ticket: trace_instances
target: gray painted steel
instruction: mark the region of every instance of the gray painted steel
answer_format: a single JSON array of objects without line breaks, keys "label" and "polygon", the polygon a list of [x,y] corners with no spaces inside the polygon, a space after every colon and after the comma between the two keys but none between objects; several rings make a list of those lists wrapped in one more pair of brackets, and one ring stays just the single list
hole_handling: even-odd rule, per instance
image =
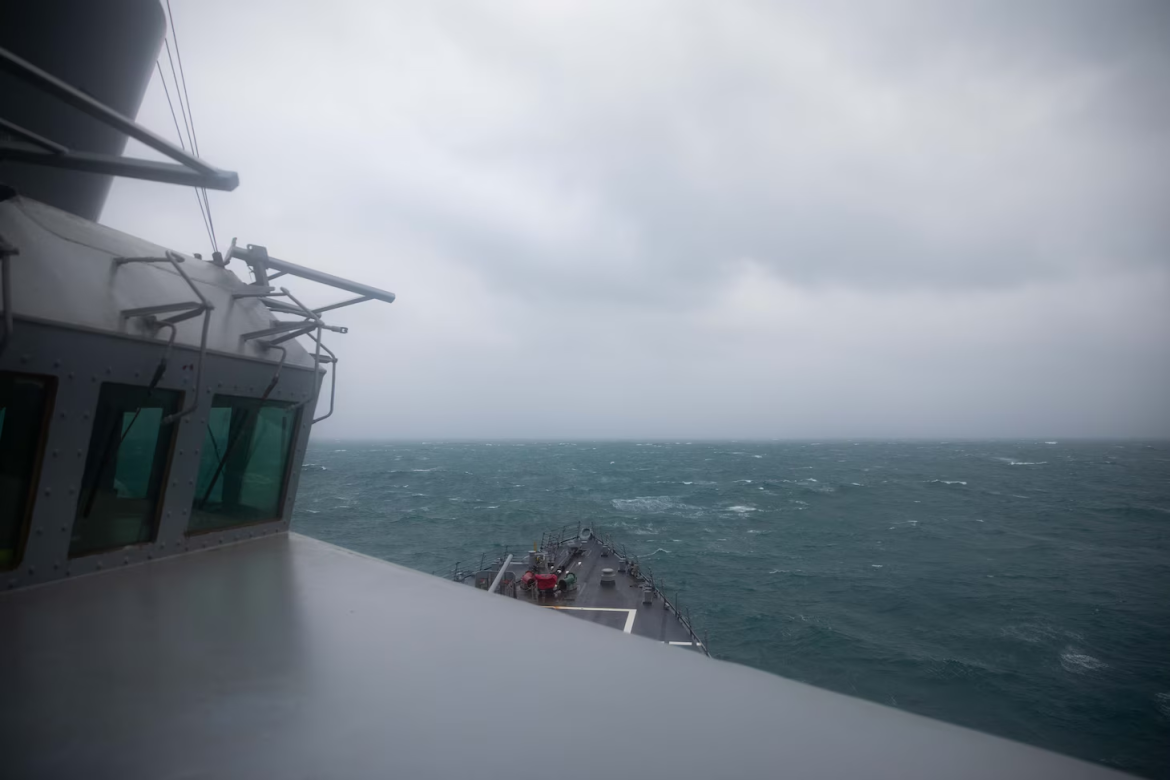
[{"label": "gray painted steel", "polygon": [[297,536],[281,535],[0,596],[0,668],[9,670],[0,704],[0,752],[6,777],[278,778],[513,778],[544,769],[557,778],[637,777],[642,778],[1106,778],[1120,775],[1094,765],[807,686],[604,628]]},{"label": "gray painted steel", "polygon": [[[517,585],[528,566],[526,559],[514,560],[510,554],[500,569],[488,592],[493,591],[506,571],[513,574],[512,583],[501,591],[504,597],[546,608],[563,610],[566,615],[620,630],[626,629],[628,615],[633,615],[629,633],[658,641],[691,644],[695,639],[683,624],[673,605],[658,593],[650,605],[642,603],[642,580],[634,577],[620,560],[600,539],[594,536],[587,541],[567,542],[560,548],[566,553],[570,544],[580,551],[563,562],[564,571],[578,577],[575,590],[554,591],[552,595],[541,595],[534,587],[526,591]],[[601,585],[602,570],[607,567],[614,569],[614,586]],[[472,584],[476,577],[469,577],[463,582]]]},{"label": "gray painted steel", "polygon": [[[181,266],[202,298],[212,306],[201,387],[195,388],[203,316],[177,323],[175,343],[159,388],[184,391],[183,408],[195,408],[179,422],[161,502],[157,536],[152,542],[69,559],[69,546],[97,400],[104,381],[147,386],[165,350],[168,331],[156,332],[124,312],[176,303],[194,304],[192,286],[168,263],[117,263],[117,257],[161,257],[167,249],[30,200],[12,197],[0,203],[0,234],[20,252],[7,260],[14,322],[0,356],[0,370],[55,377],[57,385],[29,522],[29,534],[18,566],[0,573],[0,588],[14,589],[276,533],[288,528],[294,501],[285,500],[280,518],[252,525],[192,535],[187,534],[209,409],[215,393],[260,398],[280,365],[282,349],[266,349],[241,334],[274,324],[274,317],[257,298],[233,298],[250,287],[221,266],[187,257]],[[321,376],[313,357],[297,342],[282,344],[287,356],[270,399],[304,404],[292,447],[286,495],[295,496]]]},{"label": "gray painted steel", "polygon": [[[160,0],[0,0],[0,46],[87,94],[124,117],[135,117],[162,46],[165,24]],[[126,145],[125,133],[83,113],[41,90],[7,73],[0,73],[0,114],[13,123],[72,150],[117,159]],[[110,176],[49,169],[24,163],[0,161],[0,180],[26,195],[95,221],[99,216],[111,183]]]},{"label": "gray painted steel", "polygon": [[[115,263],[117,257],[163,257],[168,249],[83,219],[35,201],[19,197],[0,202],[0,234],[21,252],[11,259],[14,316],[135,338],[154,338],[141,320],[123,317],[124,310],[190,301],[193,292],[181,275],[167,263]],[[256,289],[218,265],[185,256],[184,269],[215,310],[208,337],[208,350],[276,364],[280,356],[256,343],[240,341],[242,334],[274,326],[273,314],[256,298],[233,298],[233,294]],[[177,324],[176,345],[199,347],[202,318],[193,318]],[[301,345],[289,342],[286,366],[314,368],[314,361]]]}]

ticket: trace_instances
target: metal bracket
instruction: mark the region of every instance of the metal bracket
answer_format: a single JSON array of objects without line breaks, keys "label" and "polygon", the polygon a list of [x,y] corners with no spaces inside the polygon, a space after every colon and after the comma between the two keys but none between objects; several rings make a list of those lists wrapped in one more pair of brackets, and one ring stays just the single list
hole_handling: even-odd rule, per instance
[{"label": "metal bracket", "polygon": [[[225,259],[240,258],[251,267],[255,273],[258,267],[263,270],[263,275],[259,274],[257,281],[264,284],[268,281],[267,272],[271,270],[305,279],[346,291],[365,298],[392,303],[396,297],[393,293],[338,277],[270,256],[265,247],[254,245],[241,248],[233,240]],[[358,303],[356,299],[345,304]]]},{"label": "metal bracket", "polygon": [[163,139],[83,92],[3,48],[0,48],[0,70],[110,127],[144,144],[174,161],[170,163],[75,151],[6,120],[2,126],[6,132],[23,140],[0,142],[0,160],[34,164],[100,174],[113,175],[227,191],[234,190],[238,185],[238,175],[234,172],[217,169]]},{"label": "metal bracket", "polygon": [[[168,250],[164,257],[114,257],[115,269],[130,263],[169,263],[188,285],[198,300],[171,304],[166,304],[122,310],[122,316],[126,318],[139,317],[143,318],[154,327],[170,326],[172,330],[172,344],[175,336],[175,324],[202,314],[203,320],[195,382],[195,388],[190,405],[186,408],[163,419],[162,422],[168,424],[194,412],[198,403],[206,351],[211,312],[215,307],[207,300],[183,268],[184,257]],[[171,311],[179,311],[180,313],[159,322],[154,315]]]}]

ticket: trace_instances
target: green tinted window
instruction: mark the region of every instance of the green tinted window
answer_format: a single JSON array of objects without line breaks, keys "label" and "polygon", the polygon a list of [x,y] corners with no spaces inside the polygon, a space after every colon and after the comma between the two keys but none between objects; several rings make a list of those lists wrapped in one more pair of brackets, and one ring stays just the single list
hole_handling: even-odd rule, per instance
[{"label": "green tinted window", "polygon": [[180,409],[181,392],[107,383],[102,386],[92,431],[70,548],[70,556],[151,541],[155,537],[159,505],[175,426],[162,420]]},{"label": "green tinted window", "polygon": [[298,410],[289,404],[239,397],[216,395],[207,420],[193,515],[188,531],[196,532],[275,519],[281,514],[290,453]]},{"label": "green tinted window", "polygon": [[0,372],[0,569],[12,568],[19,563],[35,488],[34,481],[38,470],[42,440],[46,429],[47,409],[52,393],[52,379]]}]

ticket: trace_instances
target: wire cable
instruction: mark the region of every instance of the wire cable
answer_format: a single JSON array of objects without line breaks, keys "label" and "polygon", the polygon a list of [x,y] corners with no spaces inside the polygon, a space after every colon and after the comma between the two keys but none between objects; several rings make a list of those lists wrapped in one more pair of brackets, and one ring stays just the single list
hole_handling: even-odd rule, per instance
[{"label": "wire cable", "polygon": [[[189,107],[183,99],[183,94],[180,90],[180,78],[186,79],[181,75],[182,71],[181,59],[177,70],[168,39],[164,34],[164,44],[168,57],[173,82],[175,89],[175,99],[180,103],[180,111],[184,119],[183,126],[187,134],[186,146],[183,141],[182,131],[179,131],[181,145],[185,149],[189,147],[195,156],[199,156],[193,131],[193,117]],[[195,188],[197,198],[201,198],[200,203],[211,241],[213,254],[218,248],[214,226],[211,219],[209,199],[205,188]],[[178,131],[177,119],[176,126]]]},{"label": "wire cable", "polygon": [[[191,146],[196,157],[200,156],[193,110],[190,99],[185,78],[185,72],[182,60],[180,47],[171,7],[170,0],[166,0],[168,21],[171,32],[171,36],[175,42],[175,55],[178,62],[178,71],[182,86],[182,98],[180,102],[186,104],[185,120],[189,122],[188,129]],[[201,188],[214,248],[213,252],[219,250],[208,195],[206,188]],[[176,83],[176,93],[178,97],[178,83]]]},{"label": "wire cable", "polygon": [[[186,146],[183,139],[183,135],[180,129],[177,117],[174,110],[172,101],[165,76],[161,68],[161,62],[156,59],[156,64],[174,123],[181,147],[186,151]],[[203,201],[199,196],[199,192],[196,188],[195,193],[197,201],[208,237],[215,251],[215,242]]]}]

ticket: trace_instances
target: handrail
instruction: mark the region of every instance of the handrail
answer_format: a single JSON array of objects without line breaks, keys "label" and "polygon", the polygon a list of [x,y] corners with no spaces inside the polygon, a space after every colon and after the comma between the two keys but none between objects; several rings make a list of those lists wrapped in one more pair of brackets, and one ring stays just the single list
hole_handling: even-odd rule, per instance
[{"label": "handrail", "polygon": [[[194,392],[188,407],[164,418],[162,422],[167,425],[193,413],[198,407],[211,313],[215,307],[203,294],[182,266],[185,258],[169,249],[164,256],[120,256],[113,259],[115,269],[134,263],[152,264],[157,263],[169,263],[186,283],[198,300],[171,304],[163,304],[122,310],[122,316],[128,318],[138,317],[146,319],[153,327],[172,326],[172,344],[174,339],[174,324],[198,315],[203,314],[199,354],[196,370]],[[156,320],[155,315],[178,310],[180,313],[161,321]]]}]

